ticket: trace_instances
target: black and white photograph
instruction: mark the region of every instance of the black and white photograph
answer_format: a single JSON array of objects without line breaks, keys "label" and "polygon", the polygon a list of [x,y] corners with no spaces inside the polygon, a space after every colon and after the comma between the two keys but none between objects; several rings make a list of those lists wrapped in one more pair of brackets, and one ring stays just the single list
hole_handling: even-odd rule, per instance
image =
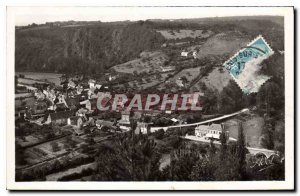
[{"label": "black and white photograph", "polygon": [[7,157],[9,161],[7,177],[9,190],[77,190],[279,190],[294,190],[294,22],[294,7],[7,7],[7,105]]}]

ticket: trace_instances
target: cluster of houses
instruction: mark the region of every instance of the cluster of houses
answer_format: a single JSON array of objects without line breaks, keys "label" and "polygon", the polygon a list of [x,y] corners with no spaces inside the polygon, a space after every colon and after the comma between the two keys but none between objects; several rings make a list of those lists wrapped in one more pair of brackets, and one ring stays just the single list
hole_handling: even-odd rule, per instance
[{"label": "cluster of houses", "polygon": [[[31,122],[40,125],[48,124],[63,126],[71,126],[75,134],[79,135],[83,134],[87,128],[91,131],[105,128],[110,131],[117,132],[124,132],[132,130],[132,120],[136,120],[137,124],[136,128],[133,130],[135,134],[145,134],[156,131],[156,127],[152,127],[152,123],[144,123],[143,116],[148,114],[142,114],[138,112],[116,111],[121,114],[121,120],[103,118],[97,109],[97,98],[111,93],[111,88],[102,81],[98,81],[91,79],[85,84],[68,79],[66,88],[53,87],[48,86],[41,90],[36,89],[34,92],[35,101],[32,105],[28,106],[26,111],[24,111],[24,117]],[[218,139],[223,129],[222,125],[216,124],[196,126],[195,131],[195,136],[200,137]],[[185,122],[179,122],[176,118],[171,118],[174,124],[180,124]],[[180,78],[181,83],[177,85],[183,85],[182,79]],[[166,114],[172,114],[167,109]]]},{"label": "cluster of houses", "polygon": [[[85,84],[79,83],[69,80],[67,84],[67,89],[48,86],[41,90],[36,89],[33,94],[35,98],[33,104],[27,106],[27,110],[24,113],[24,118],[33,123],[40,125],[48,125],[71,126],[75,134],[79,135],[83,134],[86,129],[92,130],[99,129],[108,128],[108,130],[116,132],[120,131],[123,132],[131,130],[130,112],[124,111],[119,111],[121,114],[121,119],[118,121],[103,120],[103,116],[98,116],[99,112],[97,109],[97,98],[111,93],[111,88],[102,81],[98,81],[91,79]],[[145,130],[148,125],[139,122],[137,128],[142,131],[138,132],[137,129],[134,133],[147,133]],[[141,113],[136,112],[132,118],[138,121],[141,119]]]}]

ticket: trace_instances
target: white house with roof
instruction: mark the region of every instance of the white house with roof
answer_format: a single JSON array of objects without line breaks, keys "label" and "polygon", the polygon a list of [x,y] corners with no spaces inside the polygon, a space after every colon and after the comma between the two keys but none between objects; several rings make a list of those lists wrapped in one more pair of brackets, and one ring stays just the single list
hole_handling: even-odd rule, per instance
[{"label": "white house with roof", "polygon": [[88,82],[90,88],[95,88],[96,81],[92,79],[91,78]]},{"label": "white house with roof", "polygon": [[153,123],[138,122],[137,121],[137,126],[134,132],[136,133],[134,134],[146,134],[150,133],[150,129],[149,125]]},{"label": "white house with roof", "polygon": [[121,118],[118,122],[120,129],[127,131],[131,130],[130,129],[130,112],[126,111],[122,111],[124,112],[121,112]]},{"label": "white house with roof", "polygon": [[189,52],[185,51],[182,51],[181,54],[182,57],[187,57]]},{"label": "white house with roof", "polygon": [[[214,124],[214,123],[210,125],[200,125],[195,128],[195,136],[200,137],[204,137],[206,139],[214,139],[219,140],[221,134],[224,129],[224,125],[222,124]],[[227,130],[225,133],[227,138],[228,136],[229,138],[229,133]]]}]

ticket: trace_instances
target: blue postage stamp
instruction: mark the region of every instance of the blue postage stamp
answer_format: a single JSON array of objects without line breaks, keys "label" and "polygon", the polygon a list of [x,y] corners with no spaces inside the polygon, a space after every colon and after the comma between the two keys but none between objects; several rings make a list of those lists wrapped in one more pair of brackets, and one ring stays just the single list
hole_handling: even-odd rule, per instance
[{"label": "blue postage stamp", "polygon": [[244,48],[242,49],[222,65],[229,71],[230,74],[240,87],[244,93],[248,94],[253,92],[257,92],[262,84],[267,81],[271,77],[259,73],[260,67],[261,62],[271,56],[274,52],[265,40],[260,34],[259,36],[250,43]]}]

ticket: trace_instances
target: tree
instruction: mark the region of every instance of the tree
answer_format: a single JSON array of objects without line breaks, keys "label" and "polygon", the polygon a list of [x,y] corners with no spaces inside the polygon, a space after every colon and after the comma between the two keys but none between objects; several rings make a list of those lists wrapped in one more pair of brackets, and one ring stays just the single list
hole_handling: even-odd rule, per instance
[{"label": "tree", "polygon": [[71,139],[73,138],[70,136],[69,136],[65,138],[64,141],[64,149],[66,149],[68,151],[72,151],[72,153],[73,153],[77,145],[77,142]]},{"label": "tree", "polygon": [[227,143],[227,139],[224,129],[220,135],[221,145],[217,162],[217,168],[215,171],[215,176],[216,180],[222,181],[226,181],[239,180],[239,175],[237,167],[237,160],[235,152],[236,150],[235,146],[228,145]]},{"label": "tree", "polygon": [[267,115],[268,116],[273,116],[273,114],[277,114],[281,112],[283,112],[284,106],[284,86],[282,87],[277,83],[273,80],[271,79],[261,86],[257,95],[257,107],[262,113]]},{"label": "tree", "polygon": [[239,173],[241,176],[241,180],[245,180],[246,178],[246,157],[247,149],[245,143],[245,137],[243,129],[242,123],[239,123],[238,126],[239,127],[238,132],[237,150],[238,163],[238,167]]},{"label": "tree", "polygon": [[163,129],[160,129],[154,133],[155,138],[160,140],[163,139],[165,132]]},{"label": "tree", "polygon": [[97,165],[96,174],[92,177],[96,180],[105,181],[134,181],[139,180],[143,181],[156,180],[159,178],[160,174],[159,168],[160,162],[160,155],[157,150],[155,142],[153,140],[149,140],[146,136],[140,135],[133,137],[129,134],[128,134],[118,136],[113,142],[112,140],[110,144],[103,145],[99,148],[96,159]]},{"label": "tree", "polygon": [[265,122],[262,135],[261,137],[261,141],[260,142],[263,147],[269,149],[274,149],[274,137],[275,127],[275,123],[272,119],[267,116],[265,116]]},{"label": "tree", "polygon": [[16,143],[15,148],[16,148],[15,151],[15,155],[16,165],[23,165],[27,164],[26,158],[27,158],[24,152],[24,150],[20,145]]},{"label": "tree", "polygon": [[223,130],[221,134],[220,135],[221,148],[220,151],[220,161],[223,161],[225,158],[227,151],[227,139],[225,131]]},{"label": "tree", "polygon": [[237,111],[243,108],[244,104],[243,99],[243,93],[239,86],[237,85],[235,81],[231,80],[230,80],[227,86],[225,87],[224,88],[220,94],[218,102],[219,110],[220,112],[225,113],[229,113]]}]

